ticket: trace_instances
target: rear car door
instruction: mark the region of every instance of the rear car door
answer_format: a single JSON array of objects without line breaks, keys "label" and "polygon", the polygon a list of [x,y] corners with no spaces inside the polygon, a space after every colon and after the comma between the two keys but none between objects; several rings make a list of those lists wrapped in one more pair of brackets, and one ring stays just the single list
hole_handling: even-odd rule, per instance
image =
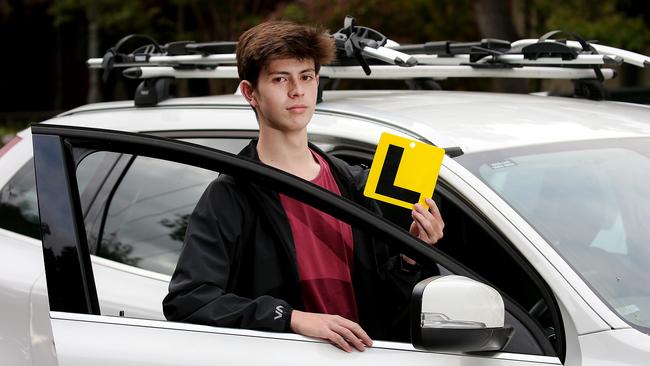
[{"label": "rear car door", "polygon": [[[224,173],[263,184],[382,238],[401,252],[411,255],[425,265],[440,264],[454,273],[472,277],[472,273],[455,261],[424,245],[406,232],[349,201],[337,197],[306,182],[279,171],[230,154],[180,141],[112,131],[45,125],[32,126],[36,176],[52,332],[60,365],[135,365],[214,364],[219,363],[242,364],[280,363],[285,364],[329,364],[333,362],[348,364],[391,364],[395,363],[453,365],[462,364],[481,365],[529,365],[560,364],[556,357],[521,355],[505,353],[461,354],[417,351],[409,343],[377,340],[372,348],[363,353],[346,354],[325,342],[293,334],[222,328],[132,317],[125,313],[107,314],[101,310],[97,295],[98,290],[91,260],[75,169],[80,162],[98,151],[138,155],[214,172]],[[124,277],[124,292],[147,292]]]}]

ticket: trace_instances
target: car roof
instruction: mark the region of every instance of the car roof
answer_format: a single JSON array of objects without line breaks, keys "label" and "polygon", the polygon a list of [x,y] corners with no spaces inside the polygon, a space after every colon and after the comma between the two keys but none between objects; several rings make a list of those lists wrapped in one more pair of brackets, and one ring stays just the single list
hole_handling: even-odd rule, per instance
[{"label": "car roof", "polygon": [[[594,101],[560,97],[482,92],[432,91],[324,91],[324,101],[317,106],[317,113],[335,113],[380,122],[410,131],[440,146],[459,146],[466,153],[520,146],[579,140],[624,137],[650,136],[650,106],[606,101]],[[121,111],[137,111],[163,115],[169,109],[204,110],[210,114],[214,108],[250,109],[241,96],[233,94],[207,97],[173,98],[160,102],[157,106],[148,108],[135,108],[133,101],[124,101],[90,104],[68,111],[47,122],[54,123],[66,123],[66,117],[90,113],[94,114]],[[157,118],[143,118],[141,124],[132,124],[115,128],[133,131],[162,130],[170,126],[148,126]]]}]

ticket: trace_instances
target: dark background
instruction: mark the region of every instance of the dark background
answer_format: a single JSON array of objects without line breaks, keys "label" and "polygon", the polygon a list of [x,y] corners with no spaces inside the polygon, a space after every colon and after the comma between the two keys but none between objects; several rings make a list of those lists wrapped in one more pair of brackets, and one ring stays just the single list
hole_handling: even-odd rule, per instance
[{"label": "dark background", "polygon": [[[538,37],[547,31],[556,29],[571,30],[590,40],[597,40],[604,44],[646,54],[650,54],[650,2],[623,0],[409,0],[397,1],[375,0],[304,0],[282,1],[244,0],[202,1],[198,0],[150,0],[132,1],[110,0],[0,0],[0,70],[2,74],[0,92],[0,137],[10,134],[29,123],[43,120],[63,111],[91,102],[130,99],[137,84],[114,73],[105,84],[101,82],[100,71],[86,69],[85,60],[90,57],[100,57],[123,36],[132,33],[143,33],[153,37],[161,44],[177,40],[214,41],[219,40],[235,40],[247,28],[267,19],[286,19],[324,27],[335,33],[342,25],[344,16],[348,14],[357,17],[357,24],[375,28],[399,43],[416,43],[434,40],[472,41],[487,37],[511,40]],[[443,89],[484,90],[511,92],[530,92],[545,90],[562,93],[572,91],[571,82],[543,81],[456,79],[441,82]],[[649,103],[650,99],[650,77],[647,71],[632,67],[622,66],[617,79],[605,83],[613,99]],[[238,82],[219,80],[176,81],[176,94],[180,96],[233,93]],[[403,82],[366,82],[347,85],[352,88],[404,88]]]}]

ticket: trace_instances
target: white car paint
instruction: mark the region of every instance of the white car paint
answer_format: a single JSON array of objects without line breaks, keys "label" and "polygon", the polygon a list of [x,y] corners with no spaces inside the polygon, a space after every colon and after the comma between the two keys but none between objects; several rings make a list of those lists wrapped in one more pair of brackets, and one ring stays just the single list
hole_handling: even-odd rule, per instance
[{"label": "white car paint", "polygon": [[[189,324],[73,314],[52,312],[54,337],[58,339],[75,339],[81,331],[95,335],[93,339],[87,337],[59,346],[59,365],[76,366],[86,365],[90,362],[97,366],[114,365],[130,366],[141,365],[142,359],[155,359],[156,365],[212,365],[216,363],[257,365],[270,363],[288,365],[329,365],[333,363],[344,365],[406,364],[411,365],[502,365],[506,366],[527,365],[560,365],[556,357],[495,353],[488,356],[445,353],[432,353],[417,351],[409,345],[401,343],[376,341],[372,347],[363,352],[345,353],[333,347],[329,343],[294,334],[261,332],[246,330],[210,327]],[[120,331],[126,324],[129,328],[128,332]],[[183,337],[174,336],[183,331]],[[97,358],[96,354],[103,354],[103,358]],[[113,352],[104,352],[110,347]]]}]

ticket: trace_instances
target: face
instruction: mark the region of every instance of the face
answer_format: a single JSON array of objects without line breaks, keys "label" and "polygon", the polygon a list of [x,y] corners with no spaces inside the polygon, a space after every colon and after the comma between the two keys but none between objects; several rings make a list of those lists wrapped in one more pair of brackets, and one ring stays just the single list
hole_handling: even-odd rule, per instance
[{"label": "face", "polygon": [[314,112],[317,96],[319,78],[316,74],[313,60],[278,59],[270,62],[260,73],[257,85],[254,89],[247,81],[242,82],[242,92],[249,102],[256,110],[261,129],[270,128],[285,132],[300,131],[305,129]]}]

